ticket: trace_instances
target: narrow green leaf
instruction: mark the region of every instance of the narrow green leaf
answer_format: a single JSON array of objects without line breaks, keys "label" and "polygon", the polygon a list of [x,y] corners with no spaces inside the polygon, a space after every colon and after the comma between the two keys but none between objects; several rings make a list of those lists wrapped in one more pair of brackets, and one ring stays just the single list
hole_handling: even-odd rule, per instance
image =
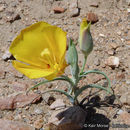
[{"label": "narrow green leaf", "polygon": [[88,88],[96,88],[104,90],[109,93],[111,94],[113,93],[106,88],[99,85],[91,84],[89,85],[84,86],[77,91],[75,95],[74,100],[76,100],[79,95],[85,90]]},{"label": "narrow green leaf", "polygon": [[94,73],[103,75],[107,80],[108,82],[108,86],[110,90],[111,88],[111,82],[109,78],[107,77],[105,73],[97,70],[89,70],[91,71],[88,71],[81,73],[80,77],[79,75],[80,80],[83,76],[84,77],[90,73]]},{"label": "narrow green leaf", "polygon": [[48,90],[41,93],[44,94],[50,92],[59,92],[63,94],[68,97],[68,98],[72,104],[74,104],[74,100],[73,97],[66,92],[62,90],[54,89],[50,89],[52,90]]},{"label": "narrow green leaf", "polygon": [[[72,80],[68,77],[66,76],[60,76],[62,77],[58,77],[52,80],[46,80],[39,83],[30,88],[26,93],[27,95],[29,91],[34,89],[41,85],[51,82],[58,80],[62,80],[66,81],[70,83],[70,86],[74,85],[73,84]],[[70,89],[70,88],[69,87],[69,89]]]}]

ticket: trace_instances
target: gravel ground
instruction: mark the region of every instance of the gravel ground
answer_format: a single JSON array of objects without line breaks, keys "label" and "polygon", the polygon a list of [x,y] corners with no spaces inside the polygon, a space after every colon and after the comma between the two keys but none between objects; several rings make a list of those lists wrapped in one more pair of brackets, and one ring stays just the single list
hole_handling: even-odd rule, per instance
[{"label": "gravel ground", "polygon": [[[130,72],[130,36],[130,4],[129,0],[73,0],[7,0],[0,0],[0,99],[0,104],[2,104],[2,99],[10,101],[10,98],[6,99],[8,97],[16,95],[20,93],[24,94],[28,88],[33,86],[38,82],[44,79],[31,80],[26,77],[15,70],[12,66],[11,62],[12,58],[8,51],[10,45],[12,41],[22,29],[38,21],[45,21],[53,25],[60,27],[67,32],[68,38],[73,38],[75,42],[78,40],[79,26],[81,21],[83,17],[87,17],[90,12],[95,14],[98,18],[98,22],[92,24],[91,28],[91,32],[93,37],[94,43],[94,47],[93,51],[88,58],[86,69],[90,70],[94,69],[98,69],[106,73],[111,80],[112,86],[116,94],[122,103],[123,104],[121,108],[109,106],[98,109],[96,108],[97,115],[94,115],[94,119],[101,120],[107,120],[111,124],[130,124],[130,120],[128,120],[130,115]],[[7,106],[8,102],[5,106],[4,110],[1,106],[0,115],[0,119],[6,119],[14,121],[18,121],[23,122],[36,128],[40,130],[43,130],[45,125],[48,121],[48,119],[53,111],[49,106],[55,99],[62,98],[67,105],[70,105],[67,99],[62,95],[53,93],[51,94],[47,94],[33,102],[26,98],[21,101],[17,100],[18,103],[24,102],[22,108],[19,107],[19,105],[13,106]],[[57,88],[66,89],[66,84],[63,82],[56,82],[40,86],[39,88],[33,91],[38,93],[50,88]],[[104,85],[105,81],[102,76],[97,75],[91,75],[80,82],[80,86],[87,83],[100,83]],[[119,59],[119,65],[112,67],[111,66],[108,61],[111,56],[115,57]],[[79,54],[79,65],[81,66],[83,60],[83,56],[79,49],[79,44],[77,47]],[[80,99],[90,92],[92,90],[88,90],[81,95]],[[107,95],[103,92],[98,93],[102,99]],[[112,127],[108,128],[111,130],[120,129]],[[56,13],[55,10],[60,10],[60,13]],[[115,103],[118,104],[119,103],[116,99]],[[90,123],[94,120],[90,118]],[[67,68],[66,73],[69,74],[68,70]],[[95,88],[92,92],[96,92]],[[123,112],[128,113],[123,115]]]}]

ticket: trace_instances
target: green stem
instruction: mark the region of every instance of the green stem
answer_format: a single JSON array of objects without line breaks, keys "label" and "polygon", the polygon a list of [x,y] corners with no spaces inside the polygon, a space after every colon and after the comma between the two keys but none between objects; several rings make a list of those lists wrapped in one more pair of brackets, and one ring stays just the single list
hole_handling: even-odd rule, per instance
[{"label": "green stem", "polygon": [[80,74],[82,74],[84,70],[87,59],[87,56],[84,56],[84,60],[81,70]]}]

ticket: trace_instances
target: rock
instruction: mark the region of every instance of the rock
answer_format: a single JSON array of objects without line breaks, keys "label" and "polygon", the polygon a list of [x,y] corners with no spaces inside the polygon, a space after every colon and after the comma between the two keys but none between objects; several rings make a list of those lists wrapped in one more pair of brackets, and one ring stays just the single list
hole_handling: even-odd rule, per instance
[{"label": "rock", "polygon": [[114,54],[114,50],[108,50],[107,52],[108,54],[113,56]]},{"label": "rock", "polygon": [[117,110],[117,114],[119,115],[123,113],[123,110],[121,108],[118,112]]},{"label": "rock", "polygon": [[42,128],[43,124],[43,119],[39,119],[34,122],[34,126],[37,130],[38,129]]},{"label": "rock", "polygon": [[127,8],[127,12],[130,13],[130,8]]},{"label": "rock", "polygon": [[130,93],[128,92],[126,92],[121,95],[120,100],[123,104],[130,105]]},{"label": "rock", "polygon": [[121,31],[117,31],[117,33],[120,37],[121,34]]},{"label": "rock", "polygon": [[96,58],[94,61],[94,63],[97,67],[98,66],[100,65],[100,60]]},{"label": "rock", "polygon": [[35,130],[34,127],[27,125],[27,124],[15,121],[6,120],[0,119],[0,130]]},{"label": "rock", "polygon": [[10,59],[11,59],[12,56],[10,52],[9,51],[5,51],[4,55],[2,57],[3,60],[6,61]]},{"label": "rock", "polygon": [[79,16],[80,12],[80,9],[78,7],[78,1],[76,0],[71,0],[71,2],[69,6],[69,12],[68,10],[69,14],[67,14],[71,16],[69,17],[74,17]]},{"label": "rock", "polygon": [[99,5],[100,4],[96,1],[93,2],[89,5],[92,7],[96,7],[96,9]]},{"label": "rock", "polygon": [[12,12],[7,12],[7,16],[6,19],[7,17],[6,21],[12,23],[17,20],[21,19],[21,18],[20,14]]},{"label": "rock", "polygon": [[120,64],[119,59],[119,58],[114,56],[110,56],[105,62],[105,64],[113,68],[118,67],[119,67],[119,62]]},{"label": "rock", "polygon": [[98,21],[98,16],[95,14],[90,12],[90,13],[87,14],[87,21],[93,23],[99,22]]},{"label": "rock", "polygon": [[121,113],[120,116],[119,116],[122,121],[126,124],[130,124],[130,113],[129,113],[125,111]]},{"label": "rock", "polygon": [[79,130],[83,128],[87,114],[86,111],[84,111],[81,107],[77,106],[72,106],[74,107],[70,107],[66,109],[63,111],[64,110],[55,111],[53,112],[49,120],[49,121],[48,125],[51,130],[54,127],[59,130]]},{"label": "rock", "polygon": [[3,12],[5,10],[6,6],[3,4],[1,5],[0,6],[0,12]]},{"label": "rock", "polygon": [[70,15],[71,17],[75,17],[79,15],[80,11],[79,8],[75,8],[70,10]]},{"label": "rock", "polygon": [[105,38],[105,35],[100,33],[99,36]]},{"label": "rock", "polygon": [[115,43],[110,43],[110,47],[113,49],[117,49],[119,46]]},{"label": "rock", "polygon": [[50,109],[62,108],[66,106],[65,105],[62,99],[57,99],[57,100],[53,102],[50,106]]},{"label": "rock", "polygon": [[65,11],[65,9],[61,7],[56,7],[52,10],[54,10],[54,13],[64,13]]},{"label": "rock", "polygon": [[0,99],[0,110],[6,110],[18,108],[23,107],[31,103],[34,103],[40,100],[41,96],[42,95],[36,94],[35,93],[29,94],[27,95],[22,93],[18,93],[18,94],[11,95],[7,97],[3,98]]},{"label": "rock", "polygon": [[48,93],[46,93],[42,95],[42,99],[49,105],[51,105],[55,100],[55,98],[51,95]]}]

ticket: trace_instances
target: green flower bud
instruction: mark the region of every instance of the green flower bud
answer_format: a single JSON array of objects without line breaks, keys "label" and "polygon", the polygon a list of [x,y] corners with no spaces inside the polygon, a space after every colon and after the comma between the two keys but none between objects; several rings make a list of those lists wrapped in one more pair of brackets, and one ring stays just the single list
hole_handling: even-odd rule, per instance
[{"label": "green flower bud", "polygon": [[86,58],[88,56],[93,49],[93,40],[91,35],[90,28],[91,23],[88,24],[85,18],[84,18],[81,23],[80,26],[80,33],[79,37],[80,47],[81,50],[85,56]]}]

